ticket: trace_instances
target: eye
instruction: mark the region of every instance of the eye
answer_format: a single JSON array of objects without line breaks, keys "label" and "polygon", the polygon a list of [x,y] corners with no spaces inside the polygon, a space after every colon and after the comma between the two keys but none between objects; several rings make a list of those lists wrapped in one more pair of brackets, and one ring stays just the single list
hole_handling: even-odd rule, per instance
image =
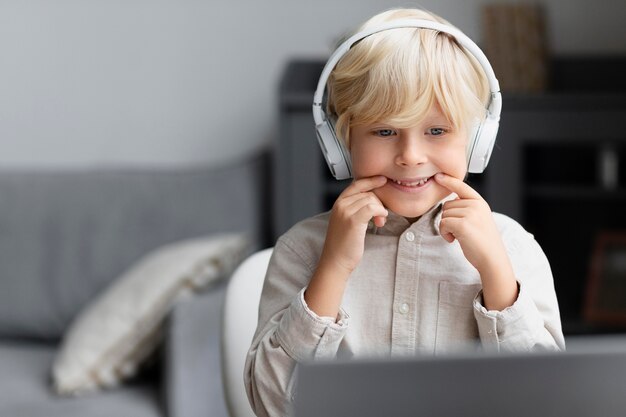
[{"label": "eye", "polygon": [[390,137],[394,135],[395,135],[395,131],[391,129],[376,129],[378,130],[374,130],[374,134],[381,137]]},{"label": "eye", "polygon": [[434,127],[436,128],[429,128],[428,131],[429,134],[435,136],[440,136],[446,133],[446,129],[442,128]]}]

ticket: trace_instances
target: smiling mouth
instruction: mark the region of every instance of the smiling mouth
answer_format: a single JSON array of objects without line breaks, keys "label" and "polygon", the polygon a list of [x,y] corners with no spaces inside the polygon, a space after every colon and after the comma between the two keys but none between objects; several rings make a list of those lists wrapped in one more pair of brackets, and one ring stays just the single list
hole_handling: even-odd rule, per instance
[{"label": "smiling mouth", "polygon": [[424,186],[427,182],[431,180],[433,176],[429,176],[431,177],[425,177],[418,180],[405,181],[401,180],[391,179],[392,178],[388,179],[395,184],[405,187],[409,187],[416,188]]}]

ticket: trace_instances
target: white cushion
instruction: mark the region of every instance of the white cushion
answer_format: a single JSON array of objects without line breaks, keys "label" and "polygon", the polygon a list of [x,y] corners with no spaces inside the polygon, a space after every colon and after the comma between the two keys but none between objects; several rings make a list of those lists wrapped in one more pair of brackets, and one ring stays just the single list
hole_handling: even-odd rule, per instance
[{"label": "white cushion", "polygon": [[60,350],[53,364],[52,376],[56,392],[63,394],[76,394],[101,388],[114,386],[136,373],[138,365],[153,352],[161,338],[164,319],[175,303],[182,297],[207,286],[219,279],[228,275],[242,259],[248,246],[248,240],[241,234],[221,234],[176,242],[156,249],[143,257],[118,278],[77,316],[65,335]]}]

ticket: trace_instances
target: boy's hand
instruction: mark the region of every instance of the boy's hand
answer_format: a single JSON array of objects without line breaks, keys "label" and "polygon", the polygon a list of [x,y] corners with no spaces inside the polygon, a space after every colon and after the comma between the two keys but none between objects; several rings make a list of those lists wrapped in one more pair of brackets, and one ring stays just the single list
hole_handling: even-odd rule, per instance
[{"label": "boy's hand", "polygon": [[438,173],[435,177],[436,182],[458,195],[457,199],[445,202],[443,206],[442,219],[440,225],[440,234],[446,241],[451,242],[458,239],[466,259],[482,274],[492,272],[502,265],[506,265],[510,262],[489,206],[479,193],[461,180],[446,174]]},{"label": "boy's hand", "polygon": [[376,226],[381,227],[385,224],[388,212],[372,190],[383,186],[387,181],[386,177],[382,176],[357,179],[341,193],[334,204],[331,213],[321,261],[340,268],[345,272],[350,273],[356,268],[363,255],[365,235],[369,221],[373,219]]},{"label": "boy's hand", "polygon": [[435,181],[449,190],[457,194],[459,198],[444,203],[440,228],[440,232],[443,238],[450,242],[458,239],[465,257],[479,272],[483,288],[483,300],[485,307],[489,310],[500,311],[514,303],[518,295],[518,287],[510,260],[488,204],[476,191],[459,179],[439,172],[435,177]]}]

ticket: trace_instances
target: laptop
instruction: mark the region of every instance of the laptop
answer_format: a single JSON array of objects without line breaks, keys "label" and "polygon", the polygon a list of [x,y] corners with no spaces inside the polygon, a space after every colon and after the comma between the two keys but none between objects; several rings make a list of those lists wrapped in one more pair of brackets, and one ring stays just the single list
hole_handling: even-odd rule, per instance
[{"label": "laptop", "polygon": [[317,362],[302,364],[298,367],[294,414],[297,417],[405,417],[582,417],[626,417],[626,336],[568,338],[568,352],[520,354],[470,354],[441,357]]}]

